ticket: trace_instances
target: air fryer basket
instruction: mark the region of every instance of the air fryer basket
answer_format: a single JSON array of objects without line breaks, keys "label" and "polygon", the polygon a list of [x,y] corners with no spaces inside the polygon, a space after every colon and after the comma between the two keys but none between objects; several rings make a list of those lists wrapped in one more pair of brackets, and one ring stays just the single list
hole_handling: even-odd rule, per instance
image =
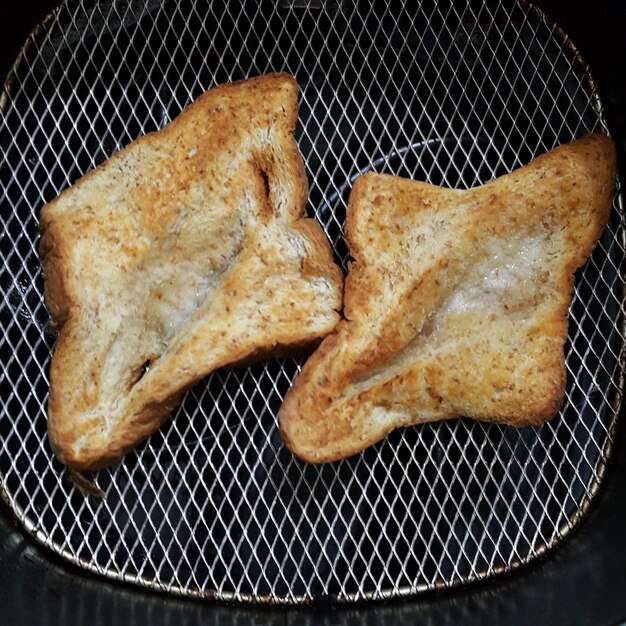
[{"label": "air fryer basket", "polygon": [[281,444],[276,425],[277,408],[300,367],[300,360],[271,360],[256,366],[216,372],[189,392],[169,423],[114,468],[95,475],[105,499],[88,498],[76,489],[52,455],[46,440],[47,369],[55,338],[47,326],[37,251],[37,216],[41,205],[138,135],[160,128],[205,89],[222,82],[279,70],[294,73],[301,87],[298,139],[310,184],[308,211],[322,223],[341,265],[347,261],[341,234],[350,184],[362,171],[377,170],[461,189],[480,184],[586,132],[608,132],[591,74],[566,35],[529,4],[506,0],[462,3],[446,1],[264,0],[260,2],[192,0],[105,0],[65,3],[31,36],[6,83],[0,102],[2,257],[0,471],[3,496],[30,534],[67,559],[99,574],[174,593],[242,600],[300,603],[325,595],[340,601],[405,595],[491,576],[528,561],[562,539],[583,515],[600,482],[613,440],[622,385],[623,349],[623,204],[617,194],[610,221],[591,259],[577,275],[566,353],[568,381],[565,403],[556,419],[538,428],[515,429],[462,419],[399,430],[361,455],[318,467],[297,461]]}]

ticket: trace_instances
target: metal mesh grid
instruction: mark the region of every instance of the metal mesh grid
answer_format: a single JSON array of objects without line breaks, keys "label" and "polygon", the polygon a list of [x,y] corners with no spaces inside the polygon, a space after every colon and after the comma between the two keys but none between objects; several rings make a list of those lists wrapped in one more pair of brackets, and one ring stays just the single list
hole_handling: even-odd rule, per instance
[{"label": "metal mesh grid", "polygon": [[280,69],[295,74],[302,89],[297,135],[310,183],[309,211],[322,222],[340,264],[347,259],[340,235],[350,183],[362,171],[374,169],[456,187],[470,187],[524,164],[534,156],[589,131],[607,132],[598,97],[588,70],[565,35],[533,8],[513,2],[264,0],[260,2],[191,0],[103,0],[65,3],[31,36],[3,92],[0,110],[2,257],[0,470],[5,498],[30,533],[66,558],[98,573],[175,593],[254,601],[305,602],[326,594],[342,601],[402,595],[485,577],[527,561],[561,539],[580,518],[597,488],[610,450],[621,391],[623,352],[623,207],[617,195],[610,222],[592,258],[577,276],[566,354],[568,377],[566,400],[558,418],[540,427],[519,430],[461,419],[400,430],[359,456],[334,464],[313,467],[295,460],[281,445],[275,418],[280,402],[298,370],[299,360],[273,360],[253,367],[216,372],[189,393],[169,424],[114,468],[96,475],[106,499],[87,498],[73,487],[50,452],[46,438],[47,367],[55,336],[48,329],[37,253],[37,214],[41,205],[133,138],[162,126],[195,97],[214,84]]}]

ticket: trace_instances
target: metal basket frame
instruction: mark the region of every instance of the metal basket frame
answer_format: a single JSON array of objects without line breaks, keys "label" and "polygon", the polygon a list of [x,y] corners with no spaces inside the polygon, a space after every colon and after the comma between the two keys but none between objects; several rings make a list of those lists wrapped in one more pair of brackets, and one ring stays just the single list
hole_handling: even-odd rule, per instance
[{"label": "metal basket frame", "polygon": [[103,500],[86,497],[73,486],[49,449],[46,437],[47,368],[55,337],[48,328],[37,251],[37,217],[40,206],[135,137],[161,127],[204,90],[221,82],[277,70],[293,72],[301,87],[298,139],[310,182],[309,212],[321,222],[343,267],[347,257],[341,234],[349,186],[357,175],[371,169],[464,188],[485,182],[584,132],[609,132],[589,68],[565,33],[532,5],[504,0],[468,3],[340,0],[238,2],[198,0],[107,0],[81,3],[69,0],[53,12],[29,37],[0,95],[0,205],[2,220],[0,482],[3,497],[30,534],[64,558],[98,574],[171,593],[252,602],[307,603],[323,595],[341,601],[398,597],[486,578],[528,562],[562,540],[582,518],[599,487],[612,446],[623,385],[624,349],[624,207],[619,185],[609,223],[592,257],[577,275],[566,354],[568,386],[561,413],[549,424],[520,430],[462,419],[400,430],[355,458],[319,467],[298,462],[281,446],[275,414],[302,361],[274,359],[252,367],[217,372],[189,392],[170,422],[115,467],[94,477],[106,495]]}]

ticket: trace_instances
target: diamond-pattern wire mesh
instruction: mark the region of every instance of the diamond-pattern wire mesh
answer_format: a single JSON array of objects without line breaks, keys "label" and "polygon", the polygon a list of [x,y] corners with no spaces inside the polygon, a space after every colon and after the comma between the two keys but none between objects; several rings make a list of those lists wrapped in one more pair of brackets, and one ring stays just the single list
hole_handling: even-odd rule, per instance
[{"label": "diamond-pattern wire mesh", "polygon": [[623,351],[623,209],[618,195],[608,227],[591,259],[577,277],[566,354],[569,386],[559,417],[540,427],[519,430],[461,419],[400,430],[362,454],[339,463],[313,467],[295,460],[282,446],[276,426],[277,408],[299,368],[299,360],[272,360],[252,367],[217,372],[189,392],[171,422],[113,469],[100,472],[95,479],[107,495],[102,501],[87,497],[74,488],[50,452],[46,438],[47,367],[54,341],[42,300],[42,279],[36,252],[38,212],[42,204],[135,137],[161,127],[195,97],[214,84],[280,69],[295,74],[301,87],[298,139],[310,181],[309,210],[320,220],[333,245],[337,261],[345,265],[346,250],[340,236],[350,184],[359,173],[371,169],[462,188],[480,184],[588,131],[607,132],[590,72],[566,37],[536,10],[513,2],[403,2],[309,1],[103,0],[62,5],[30,39],[3,93],[0,116],[2,258],[0,471],[4,496],[26,528],[42,542],[70,560],[99,573],[172,592],[248,600],[299,602],[327,594],[339,599],[376,598],[406,594],[492,575],[526,561],[561,539],[582,516],[598,485],[611,445],[621,390]]}]

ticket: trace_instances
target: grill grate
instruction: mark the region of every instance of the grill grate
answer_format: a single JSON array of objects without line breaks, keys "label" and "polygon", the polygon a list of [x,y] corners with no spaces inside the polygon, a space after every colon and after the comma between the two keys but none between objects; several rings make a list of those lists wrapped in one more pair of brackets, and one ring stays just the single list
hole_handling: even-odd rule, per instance
[{"label": "grill grate", "polygon": [[359,456],[327,466],[309,466],[294,459],[281,445],[276,425],[277,409],[301,362],[275,359],[252,367],[217,372],[189,392],[171,422],[113,469],[99,472],[96,480],[107,496],[101,501],[81,495],[53,459],[46,440],[47,367],[55,336],[48,329],[37,253],[37,214],[41,205],[138,135],[161,127],[202,91],[216,84],[276,70],[293,72],[302,88],[297,135],[310,183],[309,211],[322,222],[340,264],[347,260],[341,233],[350,182],[368,168],[456,187],[470,187],[522,165],[535,156],[588,131],[607,132],[600,102],[588,69],[566,36],[533,7],[511,1],[438,1],[274,0],[224,2],[203,0],[89,0],[64,4],[29,38],[0,101],[2,255],[0,471],[4,497],[30,533],[62,556],[97,573],[174,593],[243,600],[297,603],[328,595],[340,601],[404,595],[490,576],[525,562],[560,540],[579,520],[598,487],[611,446],[621,392],[623,353],[623,206],[619,195],[599,247],[577,277],[567,347],[568,388],[561,414],[544,426],[519,430],[461,419],[400,430]]}]

